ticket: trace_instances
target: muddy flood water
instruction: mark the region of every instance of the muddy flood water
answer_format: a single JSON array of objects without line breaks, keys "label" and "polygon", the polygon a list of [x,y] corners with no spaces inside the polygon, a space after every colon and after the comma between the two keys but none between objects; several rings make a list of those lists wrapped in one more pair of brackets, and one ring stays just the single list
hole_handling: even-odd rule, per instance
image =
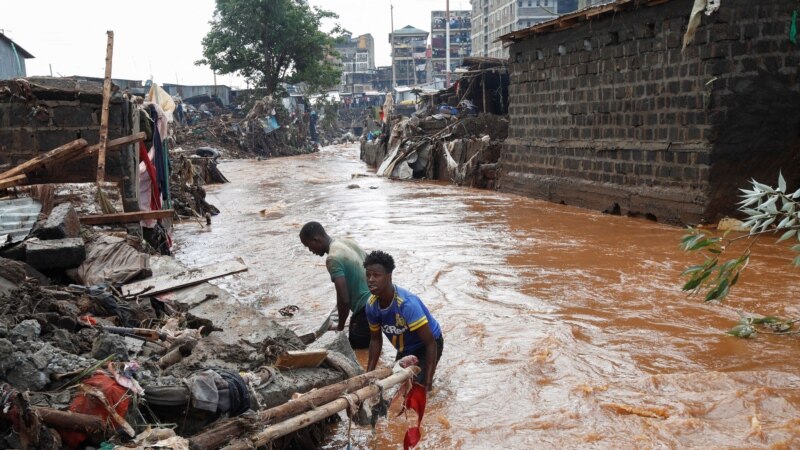
[{"label": "muddy flood water", "polygon": [[[317,154],[261,161],[230,161],[219,166],[232,183],[208,188],[208,200],[222,211],[209,228],[187,221],[176,228],[176,256],[185,263],[198,266],[241,256],[250,271],[215,282],[246,302],[302,334],[316,328],[335,304],[335,293],[322,259],[308,252],[296,237],[304,221],[319,220],[332,236],[353,238],[368,252],[379,248],[396,259],[395,282],[420,296],[443,327],[445,346],[423,425],[422,449],[523,449],[800,448],[800,340],[796,337],[762,335],[746,341],[724,335],[737,319],[739,311],[800,317],[800,271],[790,268],[792,254],[772,238],[756,244],[752,263],[724,305],[704,303],[681,292],[679,272],[700,257],[683,254],[678,246],[683,229],[509,195],[426,182],[399,182],[374,177],[359,159],[357,146],[325,148]],[[406,420],[394,417],[379,424],[376,431],[353,426],[349,438],[356,449],[401,449]],[[335,426],[324,448],[343,449],[348,441],[346,420]],[[282,318],[277,310],[291,303],[301,308],[293,318]],[[384,339],[383,361],[390,365],[395,352]],[[358,357],[366,364],[366,349]]]}]

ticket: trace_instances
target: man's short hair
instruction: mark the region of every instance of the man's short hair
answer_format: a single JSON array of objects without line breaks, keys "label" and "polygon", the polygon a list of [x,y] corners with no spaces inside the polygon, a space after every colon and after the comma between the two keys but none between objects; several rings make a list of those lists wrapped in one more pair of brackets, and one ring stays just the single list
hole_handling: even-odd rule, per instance
[{"label": "man's short hair", "polygon": [[387,253],[379,250],[376,250],[367,255],[365,259],[363,264],[365,268],[371,265],[380,265],[384,268],[387,273],[392,273],[395,267],[395,263],[393,257]]},{"label": "man's short hair", "polygon": [[299,234],[301,239],[311,239],[318,236],[325,236],[326,233],[323,227],[319,222],[312,221],[303,225],[301,229]]}]

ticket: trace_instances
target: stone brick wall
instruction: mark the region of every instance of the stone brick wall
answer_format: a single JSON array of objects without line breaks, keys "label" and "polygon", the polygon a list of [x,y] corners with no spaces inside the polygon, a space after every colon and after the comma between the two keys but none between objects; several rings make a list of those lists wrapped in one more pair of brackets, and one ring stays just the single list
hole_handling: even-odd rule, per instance
[{"label": "stone brick wall", "polygon": [[[0,82],[0,97],[0,166],[12,167],[73,140],[80,138],[86,139],[90,145],[99,142],[100,117],[102,106],[102,85],[89,87],[81,85],[81,90],[71,91],[65,87],[76,85],[50,79],[46,81],[36,80],[27,96],[19,95],[19,88],[13,80]],[[127,149],[108,151],[106,181],[120,182],[126,210],[138,210],[138,149],[130,145]],[[97,158],[93,157],[70,162],[60,167],[44,169],[28,175],[32,184],[39,182],[91,182],[96,180]],[[130,135],[135,127],[132,123],[131,104],[115,97],[110,104],[109,117],[109,140]]]},{"label": "stone brick wall", "polygon": [[726,0],[713,16],[704,16],[693,43],[684,51],[680,50],[693,0],[674,0],[653,6],[637,5],[561,31],[533,35],[511,45],[510,128],[501,156],[499,189],[590,208],[647,216],[664,222],[691,223],[712,220],[735,209],[737,191],[750,177],[773,183],[780,169],[796,186],[800,179],[800,161],[797,157],[800,125],[800,88],[797,83],[798,49],[787,40],[792,12],[798,6],[794,0]]}]

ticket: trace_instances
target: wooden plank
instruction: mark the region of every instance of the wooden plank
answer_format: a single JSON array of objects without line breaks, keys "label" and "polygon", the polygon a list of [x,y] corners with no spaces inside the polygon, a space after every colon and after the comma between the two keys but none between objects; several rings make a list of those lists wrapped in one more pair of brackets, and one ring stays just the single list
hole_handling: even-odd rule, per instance
[{"label": "wooden plank", "polygon": [[279,369],[317,368],[327,357],[327,351],[323,350],[319,351],[288,351],[280,355],[274,365]]},{"label": "wooden plank", "polygon": [[[130,144],[145,140],[147,135],[144,131],[139,133],[124,137],[115,139],[107,142],[106,150],[112,150],[120,148]],[[85,158],[93,155],[99,151],[100,145],[95,143],[94,145],[88,146],[83,152],[75,154],[64,162],[68,162]]]},{"label": "wooden plank", "polygon": [[123,290],[125,295],[141,292],[148,288],[147,295],[153,295],[178,290],[182,288],[194,285],[213,279],[223,277],[227,275],[248,271],[248,268],[239,260],[230,260],[219,263],[216,263],[198,268],[190,269],[180,272],[147,279],[124,285]]},{"label": "wooden plank", "polygon": [[52,160],[58,159],[81,149],[88,145],[87,141],[83,139],[78,139],[58,147],[43,154],[35,157],[19,165],[0,174],[0,180],[2,180],[22,174],[32,172],[42,167]]},{"label": "wooden plank", "polygon": [[105,172],[106,152],[108,137],[108,125],[109,107],[111,92],[111,80],[113,53],[114,31],[107,31],[107,42],[105,71],[101,117],[100,134],[98,154],[97,177],[97,182],[103,182],[105,177]]},{"label": "wooden plank", "polygon": [[27,176],[24,174],[23,174],[0,180],[0,189],[16,186],[27,183]]},{"label": "wooden plank", "polygon": [[143,211],[121,213],[90,215],[80,216],[79,219],[82,225],[100,225],[122,223],[132,223],[144,220],[169,218],[174,216],[174,210],[170,209],[165,210]]}]

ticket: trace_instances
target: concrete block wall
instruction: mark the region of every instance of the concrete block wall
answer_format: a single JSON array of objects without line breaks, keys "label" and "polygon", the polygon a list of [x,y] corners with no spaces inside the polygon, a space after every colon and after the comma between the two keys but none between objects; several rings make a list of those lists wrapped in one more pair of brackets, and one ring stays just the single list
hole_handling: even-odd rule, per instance
[{"label": "concrete block wall", "polygon": [[[80,138],[86,139],[90,145],[99,142],[100,117],[102,106],[102,96],[72,93],[42,94],[34,92],[35,99],[15,96],[0,96],[0,166],[12,167],[73,140]],[[126,210],[138,210],[138,148],[130,146],[121,150],[109,151],[107,155],[107,181],[119,182],[123,195]],[[96,180],[97,157],[74,161],[58,167],[41,170],[28,175],[32,184],[40,182],[91,182]],[[116,97],[110,104],[109,117],[109,140],[130,135],[134,129],[131,117],[131,104]]]},{"label": "concrete block wall", "polygon": [[[699,223],[733,211],[737,186],[743,186],[750,177],[773,181],[779,168],[800,174],[795,156],[800,112],[796,79],[798,51],[787,41],[793,0],[727,0],[713,16],[704,16],[693,43],[684,51],[680,51],[693,0],[673,0],[654,6],[641,5],[603,16],[562,31],[535,35],[511,45],[510,128],[500,159],[499,189],[579,206],[642,215],[671,223]],[[769,127],[768,140],[763,137],[763,127]],[[765,83],[770,94],[762,99]]]}]

